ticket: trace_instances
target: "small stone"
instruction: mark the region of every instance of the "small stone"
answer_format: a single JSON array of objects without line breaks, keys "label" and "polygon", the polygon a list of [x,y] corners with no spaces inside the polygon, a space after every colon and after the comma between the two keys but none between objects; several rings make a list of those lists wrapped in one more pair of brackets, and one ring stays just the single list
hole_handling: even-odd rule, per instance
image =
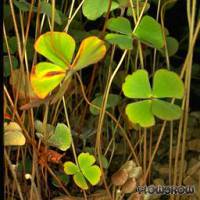
[{"label": "small stone", "polygon": [[133,193],[131,192],[135,191],[137,185],[136,180],[134,177],[129,179],[128,179],[122,187],[122,192],[125,193]]},{"label": "small stone", "polygon": [[112,175],[111,180],[113,184],[113,185],[117,186],[121,186],[122,185],[126,182],[128,178],[128,174],[126,170],[122,169],[119,170]]}]

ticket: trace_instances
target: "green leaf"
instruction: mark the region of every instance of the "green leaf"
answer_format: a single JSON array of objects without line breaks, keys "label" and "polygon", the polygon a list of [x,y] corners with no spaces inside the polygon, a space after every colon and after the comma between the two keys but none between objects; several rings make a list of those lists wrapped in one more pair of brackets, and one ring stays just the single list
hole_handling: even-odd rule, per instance
[{"label": "green leaf", "polygon": [[132,123],[136,124],[136,123],[143,127],[150,127],[154,125],[155,124],[155,120],[151,110],[152,102],[151,100],[145,100],[140,102],[132,103],[128,104],[126,108],[126,113],[129,119]]},{"label": "green leaf", "polygon": [[115,18],[110,18],[107,22],[107,27],[109,30],[124,34],[128,35],[132,33],[131,25],[130,24],[129,20],[123,17],[119,17]]},{"label": "green leaf", "polygon": [[131,49],[133,48],[132,41],[133,41],[132,37],[127,35],[117,34],[110,33],[105,36],[106,41],[107,41],[111,44],[117,45],[122,49]]},{"label": "green leaf", "polygon": [[[8,43],[9,49],[11,54],[15,54],[16,53],[18,48],[17,44],[17,40],[16,36],[11,36],[13,37],[8,37]],[[3,45],[3,49],[4,53],[8,53],[6,44],[4,41]]]},{"label": "green leaf", "polygon": [[125,80],[125,82],[122,87],[122,91],[123,90],[125,96],[131,98],[150,98],[152,95],[151,87],[148,78],[148,72],[145,70],[137,70],[137,71],[132,74],[133,75],[128,75]]},{"label": "green leaf", "polygon": [[97,37],[95,36],[91,36],[89,37],[88,37],[82,41],[80,47],[72,65],[72,68],[77,71],[89,65],[96,63],[103,58],[106,52],[106,47],[103,41]]},{"label": "green leaf", "polygon": [[64,32],[47,32],[39,37],[35,43],[35,45],[34,46],[36,51],[54,63],[60,66],[64,69],[66,69],[68,68],[70,64],[74,53],[75,47],[75,42],[73,38],[69,35]]},{"label": "green leaf", "polygon": [[65,75],[65,70],[59,66],[55,65],[51,63],[45,62],[40,62],[42,63],[38,63],[32,70],[31,77],[30,76],[31,83],[33,90],[39,98],[45,98],[53,89],[59,85],[59,84],[63,79]]},{"label": "green leaf", "polygon": [[81,169],[87,168],[91,166],[91,165],[95,163],[96,160],[94,156],[89,154],[90,153],[82,153],[80,154],[79,154],[78,158],[78,162]]},{"label": "green leaf", "polygon": [[[10,76],[11,70],[10,71],[11,67],[9,57],[10,56],[4,56],[3,59],[4,73],[4,77],[6,77]],[[18,61],[16,57],[15,56],[11,56],[11,60],[13,68],[14,69],[16,69],[18,66]]]},{"label": "green leaf", "polygon": [[[85,0],[82,7],[83,15],[89,19],[90,20],[95,20],[100,17],[105,13],[107,12],[109,4],[109,0]],[[111,11],[117,8],[118,8],[119,4],[113,1],[111,7]]]},{"label": "green leaf", "polygon": [[81,172],[77,172],[73,177],[74,181],[76,184],[78,186],[84,190],[87,190],[88,188],[87,182],[86,181],[82,173]]},{"label": "green leaf", "polygon": [[104,155],[100,155],[101,163],[102,161],[103,168],[108,169],[109,165],[109,163],[107,159]]},{"label": "green leaf", "polygon": [[4,20],[11,15],[10,5],[5,3],[4,2],[3,9],[3,16]]},{"label": "green leaf", "polygon": [[164,43],[161,26],[155,19],[149,16],[144,16],[141,20],[141,21],[134,32],[134,36],[136,37],[143,42],[151,46],[159,49],[163,47]]},{"label": "green leaf", "polygon": [[[121,99],[122,98],[118,95],[113,94],[109,94],[107,102],[106,109],[115,107],[120,101]],[[99,107],[101,107],[103,96],[101,95],[97,97],[91,102],[91,103]],[[90,106],[90,112],[94,115],[98,115],[100,111],[94,107],[92,106]]]},{"label": "green leaf", "polygon": [[98,183],[100,179],[101,172],[99,167],[95,165],[93,166],[92,166],[95,162],[96,160],[94,156],[89,154],[90,153],[81,153],[78,157],[78,162],[81,170],[83,174],[92,185],[94,185]]},{"label": "green leaf", "polygon": [[86,178],[92,185],[96,185],[99,182],[101,174],[101,170],[100,169],[97,165],[92,165],[94,164],[96,160],[94,156],[89,154],[90,153],[80,153],[78,157],[78,161],[79,167],[74,164],[75,163],[69,162],[65,162],[64,165],[64,170],[66,174],[70,175],[74,175],[73,178],[75,183],[81,188],[85,190],[89,189],[88,188],[88,185],[86,181]]},{"label": "green leaf", "polygon": [[163,120],[175,120],[180,119],[181,115],[182,115],[182,111],[180,107],[176,105],[172,104],[168,102],[156,99],[152,101],[152,111],[155,116]]},{"label": "green leaf", "polygon": [[124,7],[124,8],[129,6],[129,0],[117,0],[117,2],[118,2],[120,7]]},{"label": "green leaf", "polygon": [[[63,185],[67,185],[69,182],[69,176],[65,175],[67,174],[62,173],[58,172],[60,173],[56,173],[56,175],[63,184]],[[52,179],[52,183],[54,186],[59,188],[60,186],[57,181],[53,178]]]},{"label": "green leaf", "polygon": [[[22,11],[27,12],[30,10],[31,4],[27,2],[24,0],[14,0],[14,5],[19,9]],[[35,12],[36,10],[37,12],[37,8],[36,7],[33,8]]]},{"label": "green leaf", "polygon": [[[50,18],[52,18],[52,6],[51,4],[46,2],[47,1],[43,1],[43,3],[42,1],[40,5],[41,7],[41,13],[45,14]],[[63,21],[63,20],[62,16],[63,18],[62,12],[56,9],[55,8],[54,18],[55,22],[60,25],[62,25]]]},{"label": "green leaf", "polygon": [[34,125],[36,131],[42,134],[46,131],[49,136],[50,135],[53,134],[55,130],[55,127],[54,126],[50,124],[46,124],[46,130],[44,128],[43,123],[39,120],[35,120]]},{"label": "green leaf", "polygon": [[62,123],[58,123],[55,130],[54,134],[50,136],[49,140],[48,138],[48,143],[52,146],[54,146],[60,149],[60,150],[65,151],[70,148],[72,140],[71,135],[70,129],[64,124]]},{"label": "green leaf", "polygon": [[80,171],[78,166],[73,163],[74,162],[69,161],[67,162],[65,162],[63,166],[64,166],[64,170],[67,175],[73,175]]},{"label": "green leaf", "polygon": [[94,166],[91,166],[87,168],[81,168],[81,170],[83,173],[83,174],[86,178],[92,185],[96,185],[100,180],[101,172],[100,168],[96,165],[92,165]]},{"label": "green leaf", "polygon": [[18,124],[14,122],[10,122],[9,124],[5,123],[4,124],[4,145],[7,146],[21,146],[25,144],[26,140],[22,132],[21,128]]},{"label": "green leaf", "polygon": [[31,173],[32,169],[33,160],[29,159],[31,158],[26,157],[25,160],[26,161],[20,161],[18,162],[17,171],[21,173],[25,173],[23,172],[27,173]]},{"label": "green leaf", "polygon": [[26,45],[27,59],[30,61],[32,61],[34,54],[34,39],[30,37],[28,37],[27,44]]},{"label": "green leaf", "polygon": [[[47,1],[42,1],[40,4],[40,14],[45,14],[50,18],[52,18],[52,6],[51,4],[46,2]],[[14,0],[14,5],[21,10],[21,11],[26,12],[30,11],[31,5],[31,3],[28,3],[28,2],[24,0],[19,0],[21,1]],[[54,18],[55,22],[60,25],[62,25],[63,22],[66,18],[64,14],[60,11],[56,9],[55,8]],[[33,6],[33,12],[36,12],[37,14],[38,10],[37,7]]]},{"label": "green leaf", "polygon": [[184,85],[182,81],[178,75],[174,72],[163,69],[159,69],[161,70],[157,70],[154,76],[153,81],[153,96],[157,98],[164,98],[169,97],[173,98],[182,99],[184,94]]},{"label": "green leaf", "polygon": [[91,36],[90,35],[90,33],[85,31],[86,30],[74,29],[70,28],[68,32],[75,40],[77,43],[80,42],[87,37]]},{"label": "green leaf", "polygon": [[[173,56],[178,51],[179,45],[178,41],[174,38],[172,37],[167,37],[166,39],[168,54],[168,56]],[[160,50],[163,56],[165,56],[165,50],[164,48]]]}]

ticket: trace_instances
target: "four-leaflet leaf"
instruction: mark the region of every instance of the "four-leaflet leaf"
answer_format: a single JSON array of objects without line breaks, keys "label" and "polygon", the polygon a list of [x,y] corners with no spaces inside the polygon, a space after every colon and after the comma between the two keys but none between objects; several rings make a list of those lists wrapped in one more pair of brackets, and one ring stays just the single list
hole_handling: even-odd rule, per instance
[{"label": "four-leaflet leaf", "polygon": [[131,122],[136,123],[143,127],[150,127],[155,124],[155,120],[154,115],[159,118],[163,120],[175,120],[181,118],[182,111],[179,106],[160,99],[163,98],[171,98],[182,99],[184,92],[184,86],[182,81],[179,76],[175,73],[164,69],[160,69],[155,72],[153,79],[153,88],[151,88],[148,76],[148,72],[145,70],[138,70],[131,75],[127,75],[125,82],[122,87],[125,96],[131,98],[139,99],[143,99],[142,101],[131,103],[126,106],[126,113]]}]

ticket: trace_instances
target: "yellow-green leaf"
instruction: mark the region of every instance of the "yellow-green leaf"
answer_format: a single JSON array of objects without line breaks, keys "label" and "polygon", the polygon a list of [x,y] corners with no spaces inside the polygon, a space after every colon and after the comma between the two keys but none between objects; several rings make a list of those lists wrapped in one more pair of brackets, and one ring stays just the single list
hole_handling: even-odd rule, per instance
[{"label": "yellow-green leaf", "polygon": [[86,181],[82,173],[81,172],[77,172],[73,177],[74,181],[76,184],[76,185],[85,190],[89,189],[88,188],[87,182]]},{"label": "yellow-green leaf", "polygon": [[73,175],[80,171],[78,166],[73,163],[74,162],[69,161],[67,162],[65,162],[64,165],[64,170],[67,175]]},{"label": "yellow-green leaf", "polygon": [[31,84],[34,91],[39,98],[45,98],[53,89],[57,87],[64,77],[65,75],[65,70],[61,67],[51,63],[46,62],[42,62],[38,64],[32,69],[31,76]]},{"label": "yellow-green leaf", "polygon": [[72,140],[71,137],[71,132],[69,128],[63,123],[58,123],[56,127],[55,131],[50,137],[49,139],[48,137],[48,143],[52,146],[59,148],[60,150],[65,151],[70,148]]},{"label": "yellow-green leaf", "polygon": [[181,108],[177,105],[161,100],[157,99],[154,99],[152,102],[152,113],[157,117],[163,120],[167,120],[171,121],[172,120],[176,120],[181,118],[182,112]]},{"label": "yellow-green leaf", "polygon": [[148,76],[148,72],[146,70],[140,69],[142,70],[138,70],[132,74],[127,76],[125,80],[125,82],[122,87],[122,89],[124,93],[125,96],[131,98],[149,98],[153,95],[152,94],[151,88]]},{"label": "yellow-green leaf", "polygon": [[77,71],[89,65],[96,63],[103,58],[106,52],[106,47],[103,40],[100,39],[94,36],[90,36],[83,40],[78,51],[78,52],[72,65],[72,68]]},{"label": "yellow-green leaf", "polygon": [[155,123],[155,119],[152,113],[152,108],[151,110],[152,105],[152,101],[150,100],[146,100],[138,102],[128,104],[126,108],[126,114],[127,114],[130,121],[135,124],[138,124],[143,127],[150,127],[154,125]]},{"label": "yellow-green leaf", "polygon": [[175,72],[164,69],[161,69],[156,71],[153,80],[153,93],[154,97],[159,98],[165,98],[169,97],[173,98],[182,99],[184,94],[184,86],[183,82],[179,76]]},{"label": "yellow-green leaf", "polygon": [[153,18],[149,16],[145,15],[147,16],[144,16],[134,32],[134,36],[138,38],[140,41],[145,43],[151,46],[159,49],[163,47],[164,45],[164,41],[162,33],[161,25]]},{"label": "yellow-green leaf", "polygon": [[41,35],[36,41],[34,46],[36,51],[51,61],[55,64],[60,66],[64,69],[66,69],[70,64],[74,53],[75,47],[75,42],[73,38],[71,36],[64,32],[48,32],[46,33]]},{"label": "yellow-green leaf", "polygon": [[94,156],[89,154],[90,153],[81,153],[78,157],[78,162],[81,169],[84,168],[89,167],[93,164],[94,164],[96,160]]},{"label": "yellow-green leaf", "polygon": [[114,44],[117,45],[122,49],[132,49],[133,47],[132,43],[133,41],[132,37],[130,35],[126,35],[114,33],[110,33],[105,36],[106,42],[107,40],[110,44]]},{"label": "yellow-green leaf", "polygon": [[92,185],[96,185],[100,180],[101,172],[100,168],[96,165],[94,165],[87,168],[83,169],[82,170],[83,174]]}]

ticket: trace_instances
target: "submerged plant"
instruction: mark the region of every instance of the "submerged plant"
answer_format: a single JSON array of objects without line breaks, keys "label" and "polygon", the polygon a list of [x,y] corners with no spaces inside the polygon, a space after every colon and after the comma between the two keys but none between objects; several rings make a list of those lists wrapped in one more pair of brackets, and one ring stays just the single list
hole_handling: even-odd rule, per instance
[{"label": "submerged plant", "polygon": [[51,61],[52,62],[41,62],[34,66],[31,73],[31,83],[34,91],[39,98],[44,98],[54,89],[65,79],[69,79],[74,72],[86,67],[97,62],[103,58],[106,52],[106,48],[103,41],[98,38],[94,36],[91,36],[83,40],[81,44],[77,54],[72,63],[72,59],[74,54],[75,48],[75,41],[71,36],[64,32],[47,32],[39,37],[36,42],[34,46],[36,51]]},{"label": "submerged plant", "polygon": [[151,88],[150,83],[148,77],[148,72],[142,69],[138,70],[131,75],[127,75],[125,82],[122,87],[125,96],[129,98],[139,99],[143,99],[142,101],[131,103],[127,105],[126,109],[126,113],[131,122],[136,123],[143,127],[152,127],[155,123],[155,116],[163,120],[175,120],[181,118],[182,111],[180,107],[161,99],[167,98],[171,98],[182,99],[184,92],[184,86],[182,81],[179,76],[175,73],[164,69],[157,70],[154,75],[153,80],[153,88]]}]

